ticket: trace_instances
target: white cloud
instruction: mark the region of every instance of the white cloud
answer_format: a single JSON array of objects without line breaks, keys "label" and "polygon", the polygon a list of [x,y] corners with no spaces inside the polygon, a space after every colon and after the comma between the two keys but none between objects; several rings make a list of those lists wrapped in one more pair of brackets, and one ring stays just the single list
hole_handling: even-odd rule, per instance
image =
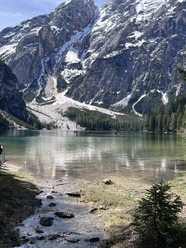
[{"label": "white cloud", "polygon": [[18,12],[14,14],[13,15],[13,16],[18,17],[23,17],[23,15]]}]

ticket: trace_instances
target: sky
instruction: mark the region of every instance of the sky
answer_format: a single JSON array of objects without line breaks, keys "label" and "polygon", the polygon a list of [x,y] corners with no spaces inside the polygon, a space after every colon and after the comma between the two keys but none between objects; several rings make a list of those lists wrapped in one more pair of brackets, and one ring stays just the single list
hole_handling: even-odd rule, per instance
[{"label": "sky", "polygon": [[[19,24],[21,22],[28,19],[38,15],[44,14],[48,14],[54,10],[57,6],[63,2],[67,2],[64,0],[0,0],[0,31],[5,28],[11,26],[15,26]],[[95,4],[96,5],[100,7],[107,1],[105,0],[94,0]]]}]

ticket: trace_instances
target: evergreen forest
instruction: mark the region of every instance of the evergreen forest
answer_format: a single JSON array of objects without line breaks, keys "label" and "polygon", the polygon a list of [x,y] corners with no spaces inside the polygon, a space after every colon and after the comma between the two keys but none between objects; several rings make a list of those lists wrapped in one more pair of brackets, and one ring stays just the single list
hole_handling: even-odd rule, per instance
[{"label": "evergreen forest", "polygon": [[145,130],[149,131],[150,132],[157,132],[161,133],[166,132],[176,133],[177,132],[181,132],[186,129],[186,95],[183,95],[178,97],[175,101],[171,101],[165,105],[162,104],[156,111],[149,112],[147,115],[146,119]]},{"label": "evergreen forest", "polygon": [[81,110],[76,108],[71,107],[66,111],[65,115],[71,120],[76,122],[76,124],[87,129],[85,130],[97,130],[112,131],[110,130],[119,131],[139,131],[143,129],[144,125],[144,121],[140,118],[132,116],[126,115],[121,115],[113,116],[115,117],[106,114],[95,111],[85,109]]}]

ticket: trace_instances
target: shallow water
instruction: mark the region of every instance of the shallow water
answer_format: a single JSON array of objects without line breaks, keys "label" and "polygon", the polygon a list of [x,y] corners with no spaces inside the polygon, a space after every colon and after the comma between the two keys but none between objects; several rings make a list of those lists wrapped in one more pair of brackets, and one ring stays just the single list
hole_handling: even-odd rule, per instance
[{"label": "shallow water", "polygon": [[[108,238],[104,230],[104,223],[102,218],[89,212],[90,209],[86,206],[77,202],[75,198],[69,197],[66,193],[77,191],[77,180],[52,180],[50,181],[46,181],[42,187],[42,193],[37,197],[42,200],[42,206],[36,210],[34,215],[25,220],[22,225],[18,228],[20,232],[20,235],[28,240],[27,243],[15,248],[73,248],[97,248],[99,244]],[[53,224],[50,226],[42,226],[40,223],[40,219],[43,217],[48,217],[53,218]],[[60,212],[69,212],[74,214],[74,218],[60,218],[54,214],[59,211]],[[51,202],[56,204],[56,206],[50,206]],[[47,196],[53,197],[52,199],[48,199]],[[94,240],[95,242],[89,241]]]},{"label": "shallow water", "polygon": [[45,179],[78,178],[93,180],[94,179],[100,179],[114,175],[125,177],[139,177],[143,180],[152,181],[161,178],[168,180],[172,179],[186,172],[186,164],[185,155],[186,141],[182,136],[170,134],[164,134],[132,133],[125,133],[81,132],[75,133],[71,131],[54,130],[48,131],[8,131],[0,133],[0,141],[3,145],[5,153],[5,159],[10,163],[21,166],[22,170],[28,171],[37,177]]}]

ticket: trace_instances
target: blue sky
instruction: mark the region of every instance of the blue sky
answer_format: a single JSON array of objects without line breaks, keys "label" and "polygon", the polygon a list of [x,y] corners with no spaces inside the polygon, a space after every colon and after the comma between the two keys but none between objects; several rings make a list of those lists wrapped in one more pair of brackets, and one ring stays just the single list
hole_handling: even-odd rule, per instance
[{"label": "blue sky", "polygon": [[[63,0],[14,0],[0,0],[0,31],[4,28],[10,26],[14,26],[18,24],[22,21],[41,14],[47,14],[54,10],[60,3],[65,2],[67,1]],[[94,0],[95,4],[100,7],[107,1],[105,0]]]}]

